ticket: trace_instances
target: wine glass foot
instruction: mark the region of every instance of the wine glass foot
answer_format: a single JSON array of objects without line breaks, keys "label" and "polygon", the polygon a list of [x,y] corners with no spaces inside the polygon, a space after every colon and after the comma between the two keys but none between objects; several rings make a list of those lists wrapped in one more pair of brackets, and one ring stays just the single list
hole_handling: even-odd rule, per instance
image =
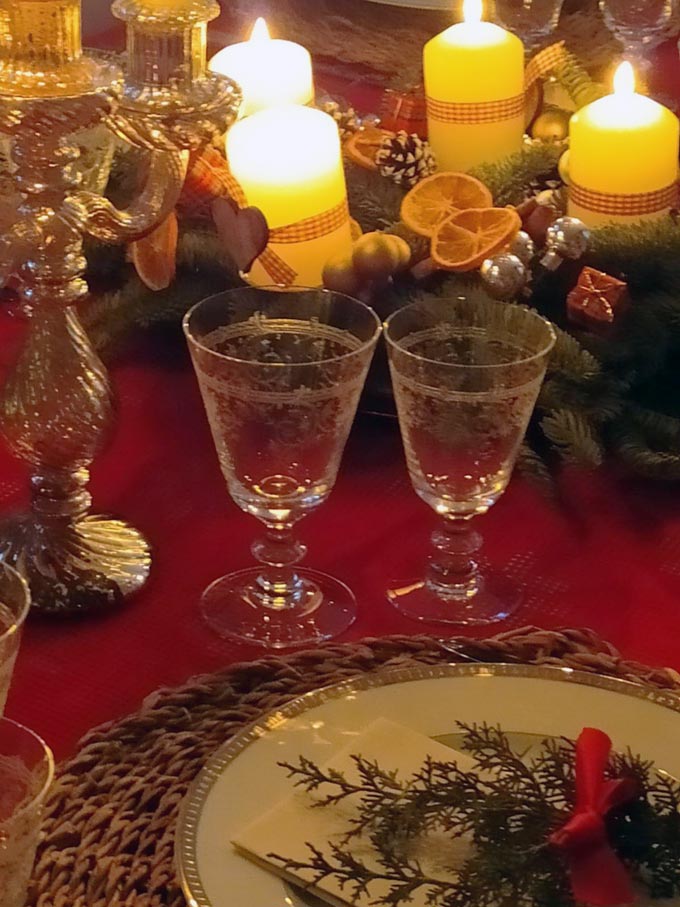
[{"label": "wine glass foot", "polygon": [[520,590],[501,575],[491,574],[480,578],[476,593],[470,597],[445,595],[423,580],[392,588],[387,593],[388,600],[397,610],[410,619],[429,623],[463,627],[486,626],[504,621],[514,614],[521,605],[523,596]]},{"label": "wine glass foot", "polygon": [[258,584],[263,569],[255,567],[222,577],[210,585],[203,594],[201,604],[203,616],[210,628],[221,637],[273,649],[282,649],[317,644],[336,637],[345,631],[356,620],[357,602],[351,590],[341,582],[321,572],[305,569],[297,569],[300,587],[297,606],[279,610],[262,606],[260,599],[261,593]]}]

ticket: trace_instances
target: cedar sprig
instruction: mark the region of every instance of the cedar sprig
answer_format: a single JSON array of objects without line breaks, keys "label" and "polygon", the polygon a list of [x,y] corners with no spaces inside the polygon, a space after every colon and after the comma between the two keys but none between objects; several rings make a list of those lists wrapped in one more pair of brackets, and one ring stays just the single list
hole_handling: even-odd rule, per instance
[{"label": "cedar sprig", "polygon": [[[575,800],[575,743],[566,739],[548,739],[524,752],[518,752],[498,726],[459,724],[462,750],[474,757],[474,770],[465,772],[455,763],[428,758],[407,780],[382,769],[376,761],[353,755],[359,779],[351,782],[341,771],[321,769],[304,756],[297,764],[282,764],[296,785],[318,796],[315,805],[324,808],[350,799],[356,811],[344,840],[324,846],[308,844],[309,858],[301,861],[270,853],[269,858],[286,872],[306,878],[310,887],[332,877],[352,903],[360,896],[374,897],[379,885],[380,903],[393,907],[405,907],[419,891],[429,907],[497,907],[506,903],[523,907],[574,907],[566,864],[559,852],[548,844],[550,834],[564,823],[573,811]],[[680,894],[680,784],[630,752],[612,756],[607,777],[633,777],[640,793],[635,800],[606,817],[610,840],[637,880],[653,898],[670,898]],[[470,844],[470,854],[460,862],[452,860],[443,879],[428,876],[414,854],[413,844],[435,834],[455,839],[465,837]],[[346,845],[361,834],[371,843],[373,852],[370,866]]]}]

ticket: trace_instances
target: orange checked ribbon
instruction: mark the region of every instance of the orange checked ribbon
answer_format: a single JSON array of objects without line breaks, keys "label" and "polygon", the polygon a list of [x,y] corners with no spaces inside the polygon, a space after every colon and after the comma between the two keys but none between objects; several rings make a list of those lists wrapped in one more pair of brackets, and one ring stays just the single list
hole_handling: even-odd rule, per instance
[{"label": "orange checked ribbon", "polygon": [[[335,207],[320,214],[292,224],[270,230],[269,237],[269,244],[257,259],[275,284],[279,286],[289,287],[293,285],[298,273],[271,248],[271,244],[295,244],[313,240],[331,234],[346,224],[349,218],[349,210],[346,198]],[[248,204],[243,189],[230,171],[225,174],[225,180],[230,196],[241,209],[247,208]]]},{"label": "orange checked ribbon", "polygon": [[426,100],[428,117],[439,122],[461,124],[474,124],[493,123],[516,118],[524,114],[531,103],[532,93],[537,90],[536,85],[543,79],[561,62],[567,57],[564,42],[559,42],[548,47],[538,53],[528,64],[525,74],[525,90],[520,94],[509,98],[486,102],[471,102],[461,103],[437,100],[428,96]]},{"label": "orange checked ribbon", "polygon": [[569,186],[569,196],[572,203],[586,210],[604,215],[638,217],[651,214],[656,214],[675,207],[678,202],[678,184],[674,183],[655,191],[633,194],[618,194],[597,192],[572,182]]}]

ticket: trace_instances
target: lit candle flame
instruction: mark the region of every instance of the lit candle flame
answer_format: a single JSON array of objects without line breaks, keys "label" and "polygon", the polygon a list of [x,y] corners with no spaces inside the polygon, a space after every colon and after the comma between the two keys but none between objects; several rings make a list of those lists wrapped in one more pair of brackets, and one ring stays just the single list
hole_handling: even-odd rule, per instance
[{"label": "lit candle flame", "polygon": [[250,39],[252,41],[258,42],[270,40],[271,36],[266,22],[264,18],[261,17],[257,19],[252,31]]},{"label": "lit candle flame", "polygon": [[614,93],[618,95],[632,95],[635,91],[635,75],[634,70],[630,62],[622,62],[618,68],[614,77]]},{"label": "lit candle flame", "polygon": [[465,22],[479,22],[482,20],[483,10],[482,0],[464,0],[463,5],[463,17]]}]

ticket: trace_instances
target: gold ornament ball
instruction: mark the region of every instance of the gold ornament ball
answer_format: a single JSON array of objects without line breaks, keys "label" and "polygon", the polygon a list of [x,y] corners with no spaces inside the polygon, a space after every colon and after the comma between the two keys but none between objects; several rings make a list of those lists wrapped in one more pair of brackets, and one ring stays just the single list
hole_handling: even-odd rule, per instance
[{"label": "gold ornament ball", "polygon": [[363,283],[354,267],[351,255],[342,254],[333,257],[325,264],[322,277],[324,287],[329,290],[355,297],[362,289]]},{"label": "gold ornament ball", "polygon": [[411,260],[411,250],[406,241],[397,236],[376,232],[366,234],[355,243],[352,257],[354,268],[359,277],[366,281],[379,281],[386,280],[398,271],[406,267]]},{"label": "gold ornament ball", "polygon": [[546,143],[555,143],[565,141],[569,134],[569,129],[571,116],[571,112],[558,108],[549,108],[540,114],[535,120],[531,129],[532,138],[539,140]]},{"label": "gold ornament ball", "polygon": [[398,254],[400,263],[397,270],[404,270],[408,268],[411,263],[413,255],[412,250],[408,242],[401,237],[396,235],[390,235],[390,238],[394,247]]}]

